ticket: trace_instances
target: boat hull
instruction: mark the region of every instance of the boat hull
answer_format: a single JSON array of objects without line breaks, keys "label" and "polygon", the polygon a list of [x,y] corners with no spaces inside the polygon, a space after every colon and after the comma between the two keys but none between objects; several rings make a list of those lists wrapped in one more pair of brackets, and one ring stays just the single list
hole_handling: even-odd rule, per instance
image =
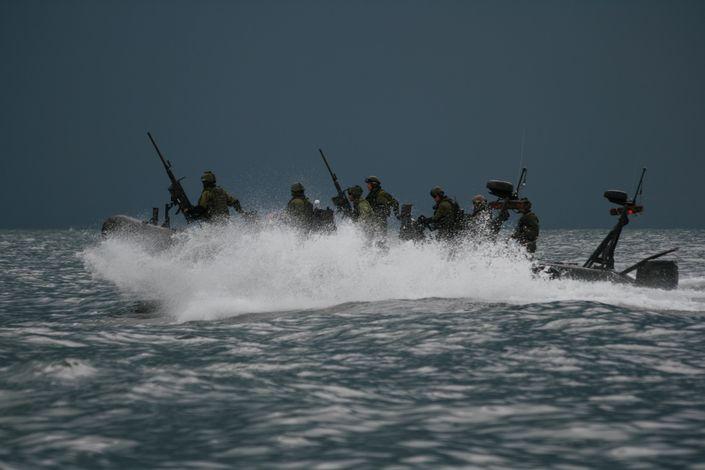
[{"label": "boat hull", "polygon": [[643,287],[656,288],[669,290],[677,288],[679,279],[677,262],[668,260],[659,260],[657,261],[647,261],[638,267],[636,278],[608,269],[587,268],[577,265],[551,262],[538,264],[534,269],[535,274],[547,275],[552,279],[569,279],[592,282],[609,282],[619,284],[628,284]]},{"label": "boat hull", "polygon": [[124,215],[116,215],[108,218],[103,222],[101,230],[103,238],[117,238],[130,240],[148,244],[153,247],[162,249],[168,247],[171,243],[175,231],[171,229],[155,225]]}]

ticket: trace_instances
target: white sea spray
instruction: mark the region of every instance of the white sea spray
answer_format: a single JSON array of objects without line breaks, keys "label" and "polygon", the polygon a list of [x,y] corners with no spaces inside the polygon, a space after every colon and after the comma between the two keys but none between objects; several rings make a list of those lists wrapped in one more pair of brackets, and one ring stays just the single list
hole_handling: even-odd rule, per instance
[{"label": "white sea spray", "polygon": [[166,250],[157,250],[136,240],[109,239],[87,249],[81,255],[94,276],[114,283],[125,294],[141,300],[158,300],[177,321],[217,319],[248,313],[322,308],[348,302],[364,302],[397,299],[409,300],[427,298],[462,298],[479,303],[503,303],[519,305],[557,301],[590,301],[649,310],[704,311],[705,301],[699,293],[689,289],[670,291],[575,281],[552,281],[532,275],[532,262],[519,246],[511,243],[468,240],[455,250],[436,242],[416,243],[390,237],[387,249],[379,249],[352,225],[342,222],[335,233],[304,236],[292,229],[271,223],[252,228],[235,221],[227,224],[193,227],[175,235],[173,244]]}]

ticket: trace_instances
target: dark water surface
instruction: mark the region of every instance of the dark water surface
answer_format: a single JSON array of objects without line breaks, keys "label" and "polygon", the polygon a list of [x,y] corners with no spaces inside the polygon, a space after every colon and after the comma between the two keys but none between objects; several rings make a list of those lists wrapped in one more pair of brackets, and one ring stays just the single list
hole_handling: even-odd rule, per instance
[{"label": "dark water surface", "polygon": [[[342,233],[335,244],[325,240],[298,245],[282,233],[263,234],[254,244],[237,243],[237,234],[206,239],[194,236],[175,249],[151,256],[128,244],[101,242],[96,233],[77,231],[0,231],[0,468],[73,467],[227,468],[240,467],[278,468],[461,467],[500,468],[705,468],[705,231],[632,231],[626,234],[618,251],[621,266],[671,246],[680,246],[681,289],[674,291],[531,279],[524,262],[505,256],[499,262],[488,251],[467,255],[474,262],[436,261],[433,248],[397,247],[372,259],[356,248],[356,237]],[[547,231],[542,240],[542,258],[583,261],[605,231]]]}]

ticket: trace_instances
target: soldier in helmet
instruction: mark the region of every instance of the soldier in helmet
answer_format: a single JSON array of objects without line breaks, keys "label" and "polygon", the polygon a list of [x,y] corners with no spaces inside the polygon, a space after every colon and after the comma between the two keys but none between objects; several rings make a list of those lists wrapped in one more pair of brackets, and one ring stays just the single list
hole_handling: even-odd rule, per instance
[{"label": "soldier in helmet", "polygon": [[308,230],[312,227],[313,219],[313,205],[305,195],[305,188],[301,183],[297,182],[291,186],[291,198],[287,205],[285,213],[288,222],[302,229]]},{"label": "soldier in helmet", "polygon": [[521,215],[514,232],[511,237],[516,240],[525,247],[529,253],[534,253],[537,247],[536,243],[539,235],[539,219],[532,211],[532,203],[527,199],[523,199],[517,205],[517,210]]},{"label": "soldier in helmet", "polygon": [[447,241],[452,239],[459,233],[460,227],[459,218],[460,220],[460,209],[457,203],[446,195],[441,187],[437,186],[431,189],[430,194],[435,202],[434,213],[431,218],[421,218],[422,222],[428,226],[431,230],[437,230],[438,234],[438,238]]},{"label": "soldier in helmet", "polygon": [[398,201],[381,187],[381,182],[379,178],[375,176],[368,176],[365,180],[369,192],[365,198],[372,210],[374,224],[381,235],[386,235],[387,229],[387,220],[393,210],[395,216],[399,217],[399,205]]},{"label": "soldier in helmet", "polygon": [[353,210],[351,216],[352,220],[360,224],[369,228],[374,218],[374,214],[371,206],[366,199],[362,198],[363,190],[361,186],[356,185],[346,189],[346,191],[349,199],[352,205]]},{"label": "soldier in helmet", "polygon": [[213,172],[209,171],[205,171],[201,178],[203,189],[198,201],[198,205],[191,210],[205,220],[225,219],[229,217],[229,213],[228,206],[232,207],[241,215],[245,214],[238,200],[230,195],[222,188],[216,185],[216,178]]},{"label": "soldier in helmet", "polygon": [[350,214],[350,219],[359,225],[362,230],[369,236],[374,235],[375,223],[375,216],[368,200],[362,197],[362,187],[355,185],[345,190],[352,205],[352,214]]},{"label": "soldier in helmet", "polygon": [[485,197],[479,194],[472,198],[473,209],[472,213],[467,216],[466,227],[471,235],[477,236],[482,235],[486,236],[498,232],[501,227],[501,222],[497,223],[497,221],[492,219],[492,217],[489,206]]},{"label": "soldier in helmet", "polygon": [[472,198],[473,210],[471,217],[475,217],[483,213],[487,212],[488,208],[487,202],[486,198],[482,195],[478,194]]}]

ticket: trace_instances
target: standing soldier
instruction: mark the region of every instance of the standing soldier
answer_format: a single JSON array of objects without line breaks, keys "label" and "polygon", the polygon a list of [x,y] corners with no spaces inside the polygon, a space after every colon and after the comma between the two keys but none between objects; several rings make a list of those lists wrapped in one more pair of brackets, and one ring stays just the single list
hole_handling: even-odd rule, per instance
[{"label": "standing soldier", "polygon": [[299,228],[308,230],[312,227],[313,219],[313,205],[305,195],[305,188],[301,183],[297,182],[291,186],[291,198],[286,207],[286,218],[289,223]]},{"label": "standing soldier", "polygon": [[518,222],[514,232],[511,237],[516,240],[525,247],[529,253],[534,253],[537,247],[536,242],[539,235],[539,219],[531,210],[532,206],[531,202],[525,198],[517,208],[518,212],[522,214]]},{"label": "standing soldier", "polygon": [[230,195],[222,188],[216,185],[216,176],[210,171],[205,171],[201,178],[203,189],[198,201],[198,205],[192,209],[192,213],[208,221],[220,219],[223,220],[229,217],[229,213],[228,206],[233,207],[240,215],[245,215],[238,200]]},{"label": "standing soldier", "polygon": [[446,241],[450,241],[458,234],[459,230],[460,209],[457,203],[445,195],[443,189],[437,186],[430,190],[430,194],[436,203],[434,207],[434,213],[432,217],[427,219],[422,219],[424,224],[428,225],[431,230],[437,230],[439,239]]},{"label": "standing soldier", "polygon": [[372,210],[373,214],[373,219],[376,230],[380,236],[386,236],[387,230],[388,218],[393,210],[395,216],[399,217],[399,203],[394,197],[381,188],[381,182],[379,178],[375,176],[368,176],[365,180],[369,192],[365,198]]}]

